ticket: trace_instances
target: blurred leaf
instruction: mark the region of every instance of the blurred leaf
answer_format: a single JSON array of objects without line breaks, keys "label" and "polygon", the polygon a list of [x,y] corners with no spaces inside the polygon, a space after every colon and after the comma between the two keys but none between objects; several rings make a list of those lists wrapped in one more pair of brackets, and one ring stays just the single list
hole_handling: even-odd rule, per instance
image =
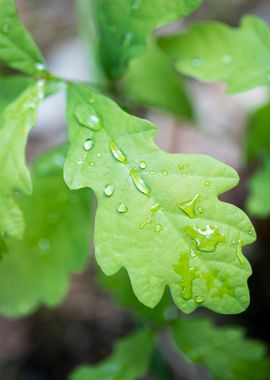
[{"label": "blurred leaf", "polygon": [[24,76],[16,76],[2,77],[0,76],[0,114],[2,113],[4,109],[8,104],[13,102],[29,85],[33,82],[32,78],[31,78]]},{"label": "blurred leaf", "polygon": [[175,342],[188,359],[197,364],[200,364],[206,367],[215,380],[269,380],[269,360],[265,357],[266,353],[266,349],[263,343],[246,338],[242,329],[237,327],[227,327],[219,328],[213,325],[208,319],[198,318],[184,318],[177,321],[172,328],[172,334]]},{"label": "blurred leaf", "polygon": [[0,0],[0,60],[4,61],[8,65],[13,68],[29,74],[33,74],[44,70],[44,60],[38,48],[18,18],[17,12],[14,0]]},{"label": "blurred leaf", "polygon": [[245,16],[242,20],[241,24],[239,28],[232,28],[218,22],[200,22],[192,25],[186,33],[179,35],[166,37],[160,40],[160,45],[165,52],[176,61],[176,67],[181,73],[192,76],[200,80],[209,82],[214,81],[221,81],[227,83],[229,93],[241,92],[258,86],[270,84],[270,69],[269,65],[270,55],[270,30],[267,24],[255,16]]},{"label": "blurred leaf", "polygon": [[35,163],[33,173],[33,181],[34,191],[32,197],[23,197],[19,200],[19,204],[25,214],[27,227],[23,241],[18,242],[12,239],[8,243],[10,252],[0,263],[0,313],[7,316],[17,317],[25,315],[42,304],[53,306],[59,303],[65,296],[69,286],[69,277],[71,272],[83,270],[87,266],[89,236],[90,232],[89,212],[90,208],[90,193],[86,189],[75,192],[70,191],[65,184],[62,175],[66,149],[57,149],[45,155]]},{"label": "blurred leaf", "polygon": [[70,148],[65,167],[65,179],[71,190],[90,186],[95,191],[98,202],[95,233],[95,249],[97,261],[106,275],[113,275],[123,267],[127,269],[134,292],[140,301],[150,307],[156,306],[161,299],[166,286],[169,286],[176,305],[185,312],[191,312],[201,305],[222,313],[236,313],[245,309],[249,302],[247,279],[251,272],[250,265],[242,253],[242,246],[255,240],[255,232],[247,216],[235,206],[219,201],[218,195],[234,187],[238,183],[239,177],[233,169],[207,156],[182,154],[171,154],[161,151],[153,142],[156,127],[149,122],[126,114],[111,100],[94,92],[88,87],[74,84],[69,86],[67,115],[69,127]]},{"label": "blurred leaf", "polygon": [[190,120],[193,116],[192,107],[182,79],[174,69],[173,65],[163,52],[152,42],[146,52],[138,57],[132,60],[129,66],[127,74],[123,80],[123,88],[126,97],[130,98],[142,105],[148,107],[152,107],[161,109],[171,113],[178,117]]},{"label": "blurred leaf", "polygon": [[270,152],[270,130],[269,126],[270,120],[270,103],[260,108],[251,116],[246,134],[246,153],[248,160],[251,160],[257,158],[265,152]]},{"label": "blurred leaf", "polygon": [[95,366],[85,366],[78,369],[70,376],[70,380],[137,380],[147,373],[153,348],[153,337],[151,333],[147,331],[140,331],[123,339],[117,343],[114,351],[111,356]]},{"label": "blurred leaf", "polygon": [[247,202],[247,208],[250,213],[257,217],[261,218],[265,218],[270,216],[270,200],[269,196],[270,192],[270,152],[261,157],[261,166],[251,179],[250,178],[249,187],[250,193]]},{"label": "blurred leaf", "polygon": [[181,17],[185,16],[194,11],[200,4],[202,0],[112,0],[96,1],[97,22],[100,35],[100,48],[101,58],[107,75],[112,79],[116,79],[122,76],[130,59],[140,54],[144,51],[148,34],[158,27],[174,21]]},{"label": "blurred leaf", "polygon": [[[24,228],[23,216],[14,199],[14,193],[19,192],[25,194],[31,194],[32,188],[30,174],[25,163],[25,149],[28,133],[34,125],[37,117],[38,108],[43,97],[44,87],[43,81],[39,81],[30,86],[12,103],[5,108],[0,115],[0,214],[0,235],[7,235],[18,238],[22,237]],[[8,96],[12,97],[15,95],[12,90]]]},{"label": "blurred leaf", "polygon": [[171,300],[169,296],[168,292],[166,292],[161,301],[156,307],[152,309],[143,305],[136,297],[132,289],[130,281],[127,272],[123,269],[116,274],[112,276],[106,276],[99,268],[98,273],[98,281],[101,287],[108,291],[112,296],[116,303],[123,307],[136,313],[139,317],[149,321],[153,321],[159,324],[169,319],[175,319],[177,315],[176,310],[171,304]]}]

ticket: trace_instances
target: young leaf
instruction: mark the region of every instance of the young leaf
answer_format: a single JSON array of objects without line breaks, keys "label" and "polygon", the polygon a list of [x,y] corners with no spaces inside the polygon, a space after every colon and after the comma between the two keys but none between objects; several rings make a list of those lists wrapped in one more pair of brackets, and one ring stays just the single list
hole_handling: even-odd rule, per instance
[{"label": "young leaf", "polygon": [[14,0],[0,0],[0,60],[4,61],[8,65],[13,68],[28,74],[33,74],[44,70],[44,60],[38,48],[18,18],[17,12]]},{"label": "young leaf", "polygon": [[21,197],[19,204],[25,214],[27,225],[23,241],[12,240],[8,241],[9,252],[0,263],[0,314],[11,317],[19,317],[27,314],[42,304],[53,306],[59,303],[66,294],[69,286],[69,277],[71,272],[83,270],[87,264],[90,227],[89,211],[90,207],[90,195],[88,190],[81,190],[77,192],[70,191],[64,182],[62,174],[66,151],[62,148],[48,153],[35,163],[33,175],[33,185],[34,189],[32,197]]},{"label": "young leaf", "polygon": [[132,60],[129,66],[127,74],[123,79],[122,85],[125,96],[144,106],[158,108],[171,113],[178,117],[191,120],[193,115],[192,108],[188,95],[181,77],[178,75],[169,59],[152,41],[147,51],[142,55]]},{"label": "young leaf", "polygon": [[137,380],[147,373],[153,348],[153,337],[151,333],[147,331],[140,331],[119,341],[116,345],[115,350],[111,356],[95,366],[85,366],[78,369],[70,376],[70,380]]},{"label": "young leaf", "polygon": [[208,319],[202,318],[184,318],[177,321],[172,328],[172,334],[175,342],[188,359],[197,364],[200,364],[206,367],[215,380],[253,380],[256,372],[256,380],[268,380],[270,371],[269,361],[266,357],[266,349],[263,344],[257,341],[245,338],[244,333],[240,328],[233,327],[217,328]]},{"label": "young leaf", "polygon": [[267,218],[270,214],[270,201],[269,197],[270,187],[270,156],[269,151],[267,155],[266,153],[261,159],[261,167],[254,175],[251,179],[249,183],[249,187],[250,193],[247,202],[247,208],[250,213],[257,217],[262,218]]},{"label": "young leaf", "polygon": [[247,216],[236,207],[218,200],[217,196],[238,184],[238,176],[233,169],[209,157],[201,155],[169,154],[160,150],[152,141],[156,128],[149,122],[126,114],[115,103],[83,86],[74,84],[69,86],[67,116],[69,125],[70,149],[65,166],[65,180],[72,190],[90,186],[95,191],[98,201],[95,235],[96,259],[107,276],[116,273],[121,267],[125,267],[129,274],[134,292],[140,301],[153,308],[160,300],[167,284],[170,288],[174,299],[178,307],[187,313],[202,305],[222,313],[236,313],[246,308],[249,302],[249,296],[246,281],[251,272],[249,264],[242,253],[242,246],[255,240],[255,232]]},{"label": "young leaf", "polygon": [[100,34],[100,49],[101,57],[105,70],[110,78],[115,79],[119,78],[124,72],[127,64],[130,59],[142,53],[145,48],[147,35],[158,27],[176,20],[181,17],[185,16],[194,11],[200,4],[202,0],[113,0],[96,1],[96,11],[98,27]]},{"label": "young leaf", "polygon": [[0,130],[0,224],[0,235],[7,235],[18,238],[22,237],[24,226],[23,218],[21,212],[17,206],[13,196],[15,192],[30,194],[32,190],[30,175],[25,163],[25,147],[28,134],[36,120],[39,105],[43,97],[44,85],[44,81],[39,81],[29,87],[12,103],[6,107],[0,116],[1,125]]},{"label": "young leaf", "polygon": [[226,82],[228,86],[228,92],[233,93],[247,90],[262,85],[269,85],[270,81],[270,69],[268,64],[270,57],[270,30],[267,24],[255,16],[245,16],[242,20],[239,28],[232,28],[218,22],[202,22],[192,25],[188,31],[181,35],[166,37],[160,41],[160,45],[164,51],[176,61],[176,67],[180,72],[194,77],[200,80],[209,82],[214,81],[219,81]]},{"label": "young leaf", "polygon": [[270,102],[257,110],[251,117],[246,134],[246,153],[248,160],[251,160],[257,158],[265,152],[270,152],[270,131],[269,127],[270,115]]}]

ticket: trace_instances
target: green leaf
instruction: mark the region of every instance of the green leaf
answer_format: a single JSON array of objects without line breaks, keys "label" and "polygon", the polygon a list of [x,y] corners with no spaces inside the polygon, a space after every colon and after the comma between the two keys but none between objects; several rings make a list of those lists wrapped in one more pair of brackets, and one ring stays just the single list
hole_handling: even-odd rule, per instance
[{"label": "green leaf", "polygon": [[4,109],[8,104],[13,102],[18,96],[18,94],[20,94],[34,81],[30,78],[25,76],[12,76],[8,77],[0,77],[0,86],[1,90],[0,95],[0,114],[2,113]]},{"label": "green leaf", "polygon": [[38,48],[18,18],[17,12],[14,0],[0,0],[0,60],[4,61],[8,65],[13,68],[28,74],[33,74],[44,70],[44,60]]},{"label": "green leaf", "polygon": [[152,142],[156,129],[150,122],[128,115],[109,99],[96,93],[83,85],[69,85],[67,115],[69,126],[70,149],[65,167],[65,179],[71,190],[90,186],[95,192],[99,203],[96,217],[95,238],[96,259],[106,275],[114,275],[122,266],[127,269],[135,295],[147,306],[154,307],[161,300],[166,284],[170,287],[175,302],[179,308],[186,312],[190,312],[202,305],[222,313],[236,313],[246,308],[249,302],[249,295],[246,281],[251,272],[249,263],[242,254],[241,247],[254,241],[255,232],[247,216],[236,207],[218,200],[217,196],[235,186],[239,179],[235,171],[229,167],[209,157],[201,155],[171,154],[162,151]]},{"label": "green leaf", "polygon": [[269,66],[270,52],[270,30],[267,24],[255,16],[245,16],[242,20],[239,28],[232,28],[218,22],[200,22],[191,26],[186,33],[165,38],[160,41],[160,45],[165,52],[176,61],[176,67],[181,73],[189,75],[203,81],[212,82],[220,81],[228,83],[228,93],[233,93],[247,90],[262,85],[269,85],[270,81],[270,70]]},{"label": "green leaf", "polygon": [[89,212],[90,208],[90,195],[88,190],[82,190],[75,192],[68,189],[62,177],[63,166],[67,149],[61,148],[48,153],[35,163],[33,174],[33,183],[34,189],[32,197],[22,197],[18,203],[25,215],[26,221],[26,229],[24,238],[21,242],[13,239],[8,240],[9,252],[0,263],[0,313],[7,316],[17,317],[25,315],[32,311],[42,304],[49,306],[57,305],[65,296],[69,287],[69,277],[72,272],[82,271],[86,266],[88,261],[90,224]]},{"label": "green leaf", "polygon": [[270,185],[270,156],[269,151],[267,155],[266,153],[261,159],[261,166],[258,170],[249,181],[249,190],[250,192],[247,201],[247,208],[250,213],[257,217],[261,218],[265,218],[270,216],[270,201],[269,197]]},{"label": "green leaf", "polygon": [[269,127],[270,115],[270,102],[257,110],[251,117],[249,123],[246,134],[246,153],[248,160],[251,160],[257,158],[265,152],[270,152],[270,131]]},{"label": "green leaf", "polygon": [[162,109],[173,114],[178,117],[191,120],[193,115],[191,104],[182,79],[176,72],[171,62],[161,50],[152,41],[147,51],[142,55],[132,60],[129,66],[127,74],[124,78],[122,83],[125,96],[135,101],[144,106]]},{"label": "green leaf", "polygon": [[99,364],[92,366],[85,366],[78,369],[70,376],[70,380],[137,380],[147,373],[153,348],[153,337],[151,333],[147,331],[140,331],[118,342],[112,355]]},{"label": "green leaf", "polygon": [[238,327],[234,327],[216,328],[208,319],[202,318],[185,318],[176,322],[172,328],[172,334],[175,341],[181,351],[186,355],[188,359],[197,364],[200,364],[206,367],[215,380],[253,380],[255,375],[256,380],[268,380],[270,368],[269,361],[266,357],[266,347],[260,342],[246,338],[242,329]]},{"label": "green leaf", "polygon": [[158,27],[174,21],[181,17],[185,16],[194,11],[200,4],[202,0],[113,0],[96,1],[96,10],[98,29],[100,33],[100,52],[102,61],[106,72],[109,77],[113,79],[121,77],[125,70],[126,66],[130,59],[140,54],[144,51],[148,34]]},{"label": "green leaf", "polygon": [[25,163],[25,149],[28,133],[35,123],[37,116],[38,108],[43,97],[44,85],[44,81],[39,81],[29,87],[12,103],[6,107],[0,116],[0,176],[0,235],[7,235],[18,238],[22,237],[24,226],[22,214],[15,202],[14,197],[15,193],[31,194],[32,188],[30,174]]}]

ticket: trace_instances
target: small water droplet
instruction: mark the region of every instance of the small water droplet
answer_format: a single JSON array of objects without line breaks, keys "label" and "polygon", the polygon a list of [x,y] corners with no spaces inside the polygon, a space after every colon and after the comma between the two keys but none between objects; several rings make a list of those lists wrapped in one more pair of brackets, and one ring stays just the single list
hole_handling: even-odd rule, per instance
[{"label": "small water droplet", "polygon": [[163,230],[163,226],[160,224],[156,224],[154,228],[154,231],[157,232],[157,233],[162,231]]},{"label": "small water droplet", "polygon": [[204,182],[205,187],[209,187],[213,184],[209,181],[205,181],[205,184]]},{"label": "small water droplet", "polygon": [[45,238],[43,239],[41,239],[38,244],[39,248],[44,252],[49,250],[51,245],[49,240]]},{"label": "small water droplet", "polygon": [[240,264],[244,264],[245,260],[242,250],[243,244],[244,243],[240,240],[239,239],[236,255],[237,253],[237,257],[240,263]]},{"label": "small water droplet", "polygon": [[160,204],[158,203],[156,203],[151,206],[151,210],[152,212],[156,212],[160,210],[161,208]]},{"label": "small water droplet", "polygon": [[234,238],[231,243],[233,245],[237,244],[236,243],[236,240]]},{"label": "small water droplet", "polygon": [[204,211],[205,210],[201,207],[198,208],[199,213],[201,213],[201,215]]},{"label": "small water droplet", "polygon": [[109,148],[114,158],[118,161],[124,164],[127,164],[128,161],[126,156],[120,148],[116,145],[114,141],[111,140],[109,143]]},{"label": "small water droplet", "polygon": [[181,163],[183,164],[179,164],[178,167],[178,169],[183,170],[185,169],[185,164]]},{"label": "small water droplet", "polygon": [[8,23],[4,23],[1,28],[2,33],[4,34],[8,34],[9,30],[9,26]]},{"label": "small water droplet", "polygon": [[204,252],[211,252],[215,251],[218,244],[224,242],[225,242],[225,236],[224,234],[220,234],[218,228],[215,226],[207,225],[203,228],[196,226],[186,226],[185,231],[190,238],[195,242],[196,246],[197,249]]},{"label": "small water droplet", "polygon": [[151,192],[151,191],[143,179],[139,177],[138,172],[135,170],[137,169],[132,169],[130,172],[131,177],[133,181],[133,182],[138,190],[142,193],[149,197]]},{"label": "small water droplet", "polygon": [[79,165],[82,165],[83,161],[82,159],[78,159],[77,161],[76,159],[76,163]]},{"label": "small water droplet", "polygon": [[190,253],[191,255],[191,257],[196,257],[196,254],[192,249]]},{"label": "small water droplet", "polygon": [[154,171],[150,171],[151,176],[152,175],[156,174],[156,172]]},{"label": "small water droplet", "polygon": [[144,161],[140,161],[139,166],[141,169],[145,169],[146,167],[146,162]]},{"label": "small water droplet", "polygon": [[254,234],[253,233],[253,230],[249,230],[248,233],[250,235]]},{"label": "small water droplet", "polygon": [[151,223],[151,218],[149,218],[143,222],[139,225],[139,229],[142,229],[147,225]]},{"label": "small water droplet", "polygon": [[75,116],[78,121],[82,126],[90,128],[92,131],[96,132],[101,130],[102,129],[102,125],[101,121],[99,117],[92,106],[89,104],[81,104],[76,107],[75,112]]},{"label": "small water droplet", "polygon": [[111,184],[107,184],[104,189],[104,191],[105,195],[109,197],[113,195],[114,191],[114,186]]},{"label": "small water droplet", "polygon": [[101,153],[99,151],[97,154],[97,158],[101,158]]},{"label": "small water droplet", "polygon": [[204,302],[204,298],[201,296],[196,296],[195,298],[195,302],[199,304],[203,303]]},{"label": "small water droplet", "polygon": [[95,165],[95,162],[90,162],[89,166],[90,165],[92,167],[96,166]]},{"label": "small water droplet", "polygon": [[168,175],[168,171],[167,170],[163,170],[162,173],[165,177],[166,176]]},{"label": "small water droplet", "polygon": [[89,138],[87,139],[86,139],[83,145],[84,150],[89,151],[93,148],[94,144],[93,140]]},{"label": "small water droplet", "polygon": [[196,194],[193,198],[187,201],[181,203],[178,207],[191,218],[195,218],[196,216],[196,211],[195,207],[198,202],[200,202],[201,198],[199,194]]},{"label": "small water droplet", "polygon": [[128,207],[123,203],[121,201],[117,207],[117,211],[120,213],[126,213],[128,211]]},{"label": "small water droplet", "polygon": [[193,57],[191,61],[191,65],[194,67],[199,67],[203,64],[203,60],[199,57]]},{"label": "small water droplet", "polygon": [[223,63],[228,64],[232,62],[233,61],[233,57],[231,55],[225,54],[224,56],[223,54],[222,61]]}]

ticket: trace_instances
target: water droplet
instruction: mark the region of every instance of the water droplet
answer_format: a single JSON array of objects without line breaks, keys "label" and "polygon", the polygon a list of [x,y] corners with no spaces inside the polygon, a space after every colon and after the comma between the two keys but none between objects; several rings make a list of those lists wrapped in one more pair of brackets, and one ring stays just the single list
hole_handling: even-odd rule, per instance
[{"label": "water droplet", "polygon": [[139,229],[142,229],[147,225],[151,223],[151,218],[149,218],[143,222],[139,225]]},{"label": "water droplet", "polygon": [[198,208],[199,213],[201,213],[201,215],[204,211],[205,210],[201,207]]},{"label": "water droplet", "polygon": [[8,23],[4,23],[1,28],[2,33],[4,34],[8,34],[9,28],[9,27]]},{"label": "water droplet", "polygon": [[204,182],[205,187],[209,187],[213,184],[209,181],[205,181],[205,184]]},{"label": "water droplet", "polygon": [[191,65],[194,67],[199,67],[203,64],[203,60],[199,57],[193,57],[191,61]]},{"label": "water droplet", "polygon": [[111,184],[107,184],[104,189],[104,191],[105,195],[109,197],[113,195],[114,191],[114,186]]},{"label": "water droplet", "polygon": [[86,139],[83,145],[84,150],[89,151],[93,148],[94,144],[93,140],[89,138],[87,139]]},{"label": "water droplet", "polygon": [[181,277],[180,283],[182,290],[181,295],[184,300],[189,300],[191,299],[193,294],[192,289],[193,282],[196,277],[196,271],[193,269],[189,267],[190,255],[187,253],[181,253],[180,257],[179,258],[178,264],[174,265],[173,267],[176,273],[180,275]]},{"label": "water droplet", "polygon": [[109,143],[109,147],[112,154],[115,159],[120,162],[124,164],[127,164],[128,161],[126,156],[120,148],[116,145],[114,141],[110,141]]},{"label": "water droplet", "polygon": [[253,230],[249,230],[248,233],[250,235],[254,234],[253,233]]},{"label": "water droplet", "polygon": [[120,213],[126,213],[128,211],[128,207],[123,203],[121,201],[117,207],[117,211]]},{"label": "water droplet", "polygon": [[236,255],[237,253],[237,257],[240,263],[240,264],[244,264],[245,260],[244,256],[242,252],[243,242],[240,240],[239,239]]},{"label": "water droplet", "polygon": [[185,164],[181,163],[183,164],[179,164],[178,167],[180,170],[184,170],[185,168]]},{"label": "water droplet", "polygon": [[137,173],[136,169],[132,169],[130,172],[131,177],[137,189],[142,193],[149,197],[151,192],[151,191],[148,187],[143,179],[139,177],[138,172]]},{"label": "water droplet", "polygon": [[231,243],[233,245],[237,244],[236,243],[236,240],[234,238]]},{"label": "water droplet", "polygon": [[231,55],[225,54],[224,56],[223,54],[222,61],[223,63],[228,64],[232,62],[233,61],[233,57]]},{"label": "water droplet", "polygon": [[51,245],[49,240],[45,238],[43,239],[41,239],[38,244],[39,248],[43,251],[47,251],[49,250]]},{"label": "water droplet", "polygon": [[79,123],[84,126],[89,128],[95,132],[100,131],[102,128],[102,124],[100,119],[96,113],[93,107],[89,104],[82,104],[77,106],[75,112],[75,116]]},{"label": "water droplet", "polygon": [[218,228],[214,226],[208,225],[206,225],[205,228],[201,228],[197,226],[186,226],[185,231],[190,238],[195,242],[196,246],[197,249],[204,252],[211,252],[215,251],[218,244],[224,242],[225,242],[225,236],[224,234],[220,234]]},{"label": "water droplet", "polygon": [[99,151],[97,154],[97,158],[101,158],[101,153]]},{"label": "water droplet", "polygon": [[167,170],[163,170],[162,173],[165,177],[166,176],[168,175],[168,171]]},{"label": "water droplet", "polygon": [[196,296],[195,298],[195,302],[199,304],[203,303],[204,302],[204,298],[201,296]]},{"label": "water droplet", "polygon": [[95,165],[95,162],[90,162],[89,166],[90,165],[92,167],[96,166]]},{"label": "water droplet", "polygon": [[178,207],[184,212],[191,218],[195,218],[196,216],[196,212],[195,207],[198,202],[200,202],[201,198],[199,194],[196,194],[192,199],[181,203]]},{"label": "water droplet", "polygon": [[192,249],[190,253],[191,257],[196,257],[196,254]]},{"label": "water droplet", "polygon": [[156,203],[151,206],[151,210],[152,212],[156,212],[160,210],[161,208],[160,204],[158,203]]},{"label": "water droplet", "polygon": [[78,159],[77,161],[76,159],[76,163],[79,165],[82,165],[83,161],[82,159]]},{"label": "water droplet", "polygon": [[154,231],[157,232],[161,232],[163,230],[163,226],[160,224],[156,224],[154,228]]},{"label": "water droplet", "polygon": [[156,174],[156,172],[154,171],[150,171],[151,176],[152,175]]},{"label": "water droplet", "polygon": [[139,166],[141,169],[145,169],[146,167],[146,162],[144,161],[140,161]]},{"label": "water droplet", "polygon": [[37,63],[35,66],[36,71],[39,72],[46,72],[46,66],[42,63]]}]

